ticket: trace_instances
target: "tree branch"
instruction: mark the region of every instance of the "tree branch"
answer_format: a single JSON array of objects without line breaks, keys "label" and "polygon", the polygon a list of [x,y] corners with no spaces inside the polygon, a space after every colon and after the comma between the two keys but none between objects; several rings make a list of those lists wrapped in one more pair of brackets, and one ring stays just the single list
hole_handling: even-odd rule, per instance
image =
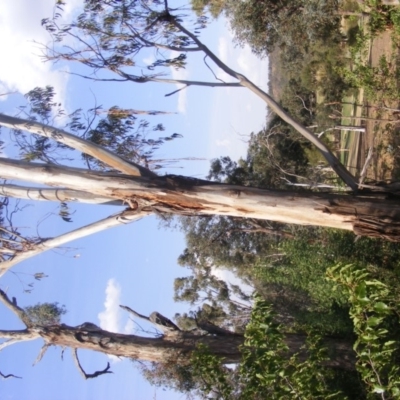
[{"label": "tree branch", "polygon": [[206,46],[192,33],[179,23],[175,17],[170,18],[170,22],[178,28],[182,32],[193,40],[215,64],[225,72],[239,81],[239,85],[246,87],[255,94],[266,102],[272,110],[280,117],[308,140],[315,145],[339,177],[350,187],[354,190],[358,190],[358,184],[356,179],[344,166],[325,145],[322,141],[321,141],[311,132],[306,128],[291,117],[274,99],[252,82],[245,76],[233,70],[224,63]]},{"label": "tree branch", "polygon": [[18,129],[43,136],[55,140],[79,151],[95,158],[117,170],[130,175],[137,176],[157,176],[146,168],[131,162],[128,162],[116,155],[112,152],[96,144],[83,139],[69,133],[60,129],[56,128],[36,122],[0,114],[0,125],[13,129]]},{"label": "tree branch", "polygon": [[45,343],[42,347],[35,361],[34,360],[33,366],[34,366],[39,362],[41,361],[44,355],[48,349],[51,345],[52,344]]},{"label": "tree branch", "polygon": [[97,371],[91,374],[87,374],[82,367],[79,360],[77,353],[77,349],[75,348],[76,349],[71,349],[73,358],[77,367],[84,379],[89,379],[96,378],[101,375],[110,373],[114,373],[111,371],[109,371],[110,367],[110,363],[107,363],[107,365],[105,369],[100,371]]},{"label": "tree branch", "polygon": [[149,317],[147,317],[138,313],[129,307],[128,306],[120,305],[121,308],[127,311],[137,317],[145,320],[151,323],[157,327],[161,331],[166,335],[167,335],[173,332],[179,332],[180,330],[178,326],[177,326],[170,320],[168,318],[157,312],[151,313]]},{"label": "tree branch", "polygon": [[0,289],[0,301],[8,308],[25,324],[28,329],[32,326],[32,323],[25,311],[16,304],[16,301],[11,301],[3,290]]},{"label": "tree branch", "polygon": [[149,215],[149,212],[128,210],[111,216],[107,218],[85,226],[51,239],[45,240],[33,246],[30,250],[18,253],[15,257],[8,261],[0,263],[0,277],[4,275],[10,268],[25,260],[41,253],[60,246],[71,241],[117,226],[135,221],[145,216]]},{"label": "tree branch", "polygon": [[6,347],[15,343],[23,341],[27,341],[36,339],[40,337],[39,333],[33,329],[23,329],[21,330],[0,330],[0,338],[5,339],[11,339],[7,341],[6,340],[7,345],[4,345],[4,343],[2,343],[0,349],[2,349]]},{"label": "tree branch", "polygon": [[128,74],[122,71],[115,71],[120,75],[130,81],[137,83],[144,83],[153,82],[171,84],[180,84],[188,86],[194,86],[217,87],[243,87],[242,83],[234,82],[228,82],[224,83],[218,82],[206,82],[202,81],[182,80],[178,79],[158,78],[154,75],[145,76],[147,75],[140,76]]},{"label": "tree branch", "polygon": [[137,38],[143,42],[147,47],[153,47],[159,49],[169,50],[179,52],[197,52],[202,51],[201,48],[197,47],[178,47],[169,45],[165,45],[154,42],[152,42],[146,39],[142,36],[137,34]]},{"label": "tree branch", "polygon": [[123,206],[123,202],[119,200],[115,200],[105,197],[97,196],[92,193],[85,192],[60,188],[56,188],[50,189],[46,187],[39,188],[37,187],[20,186],[11,184],[2,184],[0,188],[0,194],[6,197],[9,197],[39,201],[73,202],[92,204],[114,205]]},{"label": "tree branch", "polygon": [[12,374],[6,374],[8,375],[3,374],[0,370],[0,375],[3,379],[7,379],[11,377],[19,379],[21,379],[23,378]]}]

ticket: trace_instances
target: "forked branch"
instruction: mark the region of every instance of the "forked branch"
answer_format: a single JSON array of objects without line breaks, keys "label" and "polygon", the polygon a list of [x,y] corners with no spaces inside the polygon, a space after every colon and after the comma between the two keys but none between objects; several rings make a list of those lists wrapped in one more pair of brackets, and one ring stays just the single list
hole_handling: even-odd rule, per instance
[{"label": "forked branch", "polygon": [[94,373],[90,374],[86,373],[80,363],[77,353],[77,349],[71,349],[73,358],[77,367],[84,379],[89,379],[96,378],[101,375],[105,374],[114,373],[108,369],[110,369],[110,364],[108,361],[106,368],[100,371],[95,371]]}]

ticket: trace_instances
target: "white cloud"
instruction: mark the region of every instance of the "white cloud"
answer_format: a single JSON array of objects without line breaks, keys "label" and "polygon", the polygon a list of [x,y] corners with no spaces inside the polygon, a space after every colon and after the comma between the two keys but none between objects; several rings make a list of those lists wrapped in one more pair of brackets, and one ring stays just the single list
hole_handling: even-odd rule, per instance
[{"label": "white cloud", "polygon": [[[14,0],[0,2],[0,44],[0,52],[3,56],[0,65],[0,93],[16,91],[24,94],[35,87],[49,85],[54,86],[57,96],[56,100],[65,104],[66,88],[68,80],[67,74],[62,74],[49,63],[44,63],[39,56],[42,52],[40,44],[49,43],[49,35],[41,25],[41,18],[52,17],[54,10],[54,0],[34,0],[34,7],[27,6],[26,0]],[[68,15],[74,10],[78,9],[83,0],[72,0],[67,3],[64,15]],[[1,96],[0,100],[5,100],[7,96]]]},{"label": "white cloud", "polygon": [[216,145],[220,147],[229,147],[231,143],[231,141],[227,139],[219,140],[218,138],[215,142]]},{"label": "white cloud", "polygon": [[154,56],[155,55],[150,55],[147,57],[143,58],[143,63],[147,66],[153,64],[156,60]]},{"label": "white cloud", "polygon": [[108,279],[107,286],[105,291],[106,297],[104,304],[105,309],[97,315],[99,319],[101,328],[111,332],[120,332],[120,306],[121,288],[115,279]]}]

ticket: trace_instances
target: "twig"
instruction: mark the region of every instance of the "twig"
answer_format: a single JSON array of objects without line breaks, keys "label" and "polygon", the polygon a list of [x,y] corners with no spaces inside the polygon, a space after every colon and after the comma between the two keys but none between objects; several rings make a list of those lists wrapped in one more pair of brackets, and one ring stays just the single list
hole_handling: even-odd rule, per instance
[{"label": "twig", "polygon": [[0,370],[0,375],[3,379],[7,379],[11,377],[19,379],[22,379],[22,377],[17,376],[13,374],[6,374],[8,375],[3,374]]},{"label": "twig", "polygon": [[48,349],[51,345],[52,344],[45,343],[42,347],[37,357],[32,366],[34,366],[39,362],[41,361],[44,355]]},{"label": "twig", "polygon": [[174,91],[169,93],[165,94],[165,97],[168,97],[173,95],[182,90],[186,89],[188,86],[189,85],[185,85],[185,86]]},{"label": "twig", "polygon": [[108,361],[106,368],[103,370],[99,371],[95,371],[95,372],[91,374],[87,374],[82,367],[79,360],[77,353],[77,349],[71,349],[73,358],[77,367],[84,378],[85,379],[89,379],[96,378],[101,375],[110,373],[114,373],[111,371],[109,371],[110,367],[110,363]]},{"label": "twig", "polygon": [[359,186],[361,187],[365,178],[368,166],[371,161],[373,157],[373,147],[370,147],[368,153],[368,154],[361,172],[360,174],[359,181]]}]

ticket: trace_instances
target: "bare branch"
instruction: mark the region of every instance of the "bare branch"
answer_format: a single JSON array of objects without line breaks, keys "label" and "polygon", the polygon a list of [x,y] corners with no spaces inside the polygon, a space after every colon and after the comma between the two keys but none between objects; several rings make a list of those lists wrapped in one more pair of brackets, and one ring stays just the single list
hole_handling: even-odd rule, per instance
[{"label": "bare branch", "polygon": [[91,156],[110,166],[115,169],[127,174],[135,176],[154,176],[156,175],[146,168],[138,165],[134,163],[128,162],[116,155],[112,152],[96,144],[83,139],[69,133],[60,129],[56,128],[36,122],[0,114],[0,125],[13,129],[18,129],[37,134],[57,141]]},{"label": "bare branch", "polygon": [[15,94],[19,92],[16,91],[11,92],[1,93],[0,96],[6,96],[11,94]]},{"label": "bare branch", "polygon": [[172,79],[164,78],[159,78],[155,75],[144,75],[140,76],[134,75],[129,74],[122,71],[114,71],[121,76],[133,82],[138,83],[144,83],[153,82],[171,84],[180,84],[188,86],[194,86],[217,87],[240,87],[244,86],[240,83],[236,82],[222,82],[224,83],[214,82],[197,81],[189,80]]},{"label": "bare branch", "polygon": [[[1,344],[0,350],[8,346],[18,342],[34,340],[40,337],[39,333],[34,329],[24,329],[20,330],[0,330],[0,338],[5,339],[10,339],[5,342]],[[4,343],[7,343],[6,346]]]},{"label": "bare branch", "polygon": [[145,216],[149,215],[149,212],[125,211],[77,229],[57,237],[45,240],[35,245],[29,250],[18,253],[15,257],[8,261],[0,263],[0,277],[4,275],[10,268],[25,260],[41,253],[60,246],[71,241],[117,226],[135,221]]},{"label": "bare branch", "polygon": [[149,317],[142,315],[138,313],[129,307],[124,305],[120,305],[120,309],[121,308],[127,311],[132,314],[136,317],[143,319],[149,322],[151,322],[149,318]]},{"label": "bare branch", "polygon": [[179,52],[196,52],[203,51],[198,47],[179,47],[168,45],[161,44],[147,40],[143,36],[136,34],[136,38],[143,42],[147,47],[153,47],[158,49],[169,50]]},{"label": "bare branch", "polygon": [[165,97],[168,97],[177,93],[182,90],[186,89],[187,87],[187,85],[174,91],[165,95]]},{"label": "bare branch", "polygon": [[85,379],[97,378],[98,376],[109,373],[114,373],[111,371],[109,371],[110,367],[110,363],[107,363],[107,365],[105,369],[100,371],[97,371],[91,374],[87,374],[82,367],[79,360],[77,353],[77,349],[75,348],[76,349],[71,349],[73,358],[77,367],[81,374],[84,378]]},{"label": "bare branch", "polygon": [[373,156],[374,152],[373,147],[370,147],[365,161],[364,165],[360,174],[360,178],[359,179],[360,185],[362,185],[364,181],[367,171],[369,165],[373,158]]},{"label": "bare branch", "polygon": [[9,197],[39,201],[73,202],[93,204],[114,205],[123,206],[123,202],[119,200],[115,200],[105,197],[97,196],[92,193],[85,192],[60,188],[54,188],[50,189],[46,187],[39,188],[37,187],[31,187],[8,184],[3,184],[0,188],[0,194],[6,197]]},{"label": "bare branch", "polygon": [[16,315],[27,327],[28,328],[32,326],[32,323],[25,311],[16,304],[16,301],[11,301],[3,290],[0,289],[0,301]]},{"label": "bare branch", "polygon": [[41,361],[44,355],[48,349],[51,345],[52,344],[45,343],[42,347],[35,361],[34,360],[33,366],[34,366],[39,362]]},{"label": "bare branch", "polygon": [[21,340],[14,339],[10,339],[0,344],[0,351],[4,349],[4,348],[16,343],[20,342]]},{"label": "bare branch", "polygon": [[144,111],[146,110],[126,109],[107,109],[103,110],[101,109],[97,109],[95,114],[100,114],[105,113],[109,115],[123,116],[134,115],[163,115],[176,114],[176,112],[160,111],[154,110]]},{"label": "bare branch", "polygon": [[12,374],[6,374],[8,375],[3,374],[0,370],[0,375],[3,379],[7,379],[11,377],[19,379],[21,379],[23,378]]},{"label": "bare branch", "polygon": [[203,59],[203,61],[204,63],[211,72],[213,74],[214,78],[220,81],[225,83],[222,79],[218,78],[212,69],[208,64],[206,61],[206,59],[208,56],[209,55],[205,55]]},{"label": "bare branch", "polygon": [[147,317],[138,313],[129,307],[128,306],[120,305],[121,308],[127,311],[137,317],[145,320],[151,323],[157,327],[161,331],[166,335],[167,335],[173,332],[179,332],[180,328],[177,326],[170,320],[168,318],[157,312],[151,313],[149,317]]},{"label": "bare branch", "polygon": [[170,22],[178,28],[182,32],[192,39],[217,66],[231,76],[239,80],[240,85],[247,88],[259,97],[264,100],[275,113],[302,135],[309,141],[315,145],[339,177],[350,187],[354,190],[358,189],[357,179],[344,167],[333,153],[310,131],[291,117],[274,99],[243,75],[233,70],[224,63],[206,46],[192,33],[179,23],[176,17],[170,18]]}]

